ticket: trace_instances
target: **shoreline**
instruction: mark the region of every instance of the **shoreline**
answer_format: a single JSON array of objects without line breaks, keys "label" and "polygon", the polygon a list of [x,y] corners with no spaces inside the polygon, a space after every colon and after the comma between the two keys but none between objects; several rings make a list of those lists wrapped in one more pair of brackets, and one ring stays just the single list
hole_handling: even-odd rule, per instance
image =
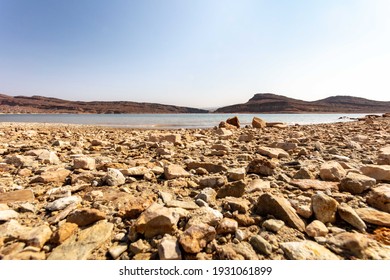
[{"label": "shoreline", "polygon": [[147,129],[104,127],[100,126],[45,123],[0,123],[0,260],[41,259],[89,259],[93,260],[114,259],[126,260],[177,259],[219,260],[238,259],[258,260],[317,259],[390,259],[390,212],[389,206],[390,178],[390,117],[369,118],[359,120],[327,124],[297,125],[256,128],[241,128]]}]

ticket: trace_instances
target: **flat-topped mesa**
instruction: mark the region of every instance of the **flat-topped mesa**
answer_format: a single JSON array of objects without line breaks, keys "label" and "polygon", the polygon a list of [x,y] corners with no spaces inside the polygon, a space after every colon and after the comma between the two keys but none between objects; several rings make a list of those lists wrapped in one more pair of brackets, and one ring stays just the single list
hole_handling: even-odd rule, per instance
[{"label": "flat-topped mesa", "polygon": [[287,97],[270,93],[259,93],[255,95],[245,103],[232,105],[220,108],[215,111],[217,113],[327,113],[331,112],[336,113],[381,113],[390,111],[390,102],[369,100],[367,99],[350,96],[333,96],[323,99],[315,101],[306,101]]}]

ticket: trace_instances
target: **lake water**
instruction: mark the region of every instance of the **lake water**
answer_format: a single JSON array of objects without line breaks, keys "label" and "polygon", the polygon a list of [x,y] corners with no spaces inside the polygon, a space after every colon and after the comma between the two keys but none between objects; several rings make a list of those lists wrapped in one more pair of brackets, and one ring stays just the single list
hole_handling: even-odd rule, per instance
[{"label": "lake water", "polygon": [[[251,123],[254,116],[261,118],[268,122],[281,122],[289,124],[310,124],[329,123],[349,121],[349,118],[356,118],[365,116],[367,114],[357,114],[340,113],[336,114],[0,114],[0,122],[46,123],[56,123],[77,124],[96,125],[114,127],[143,128],[211,128],[218,125],[222,121],[234,116],[238,116],[241,124],[243,126]],[[343,119],[338,119],[341,117],[348,117]]]}]

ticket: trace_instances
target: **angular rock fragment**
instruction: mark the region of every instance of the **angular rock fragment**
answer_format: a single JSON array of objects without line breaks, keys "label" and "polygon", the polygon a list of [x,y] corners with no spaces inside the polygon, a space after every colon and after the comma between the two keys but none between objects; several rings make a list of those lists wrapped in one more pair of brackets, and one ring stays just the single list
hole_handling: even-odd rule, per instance
[{"label": "angular rock fragment", "polygon": [[248,172],[246,173],[253,173],[261,175],[268,176],[273,175],[275,172],[276,164],[273,162],[263,157],[264,158],[258,158],[251,161],[247,167],[246,171]]},{"label": "angular rock fragment", "polygon": [[327,181],[339,181],[346,175],[346,171],[344,169],[339,163],[334,161],[330,161],[323,164],[320,169],[320,176],[322,180]]},{"label": "angular rock fragment", "polygon": [[169,180],[184,177],[190,177],[190,173],[187,172],[184,168],[179,165],[170,164],[172,165],[165,166],[164,169],[164,174],[165,178]]},{"label": "angular rock fragment", "polygon": [[375,208],[385,212],[390,213],[390,185],[386,184],[384,184],[372,189],[367,197],[367,203],[371,206]]},{"label": "angular rock fragment", "polygon": [[163,239],[161,241],[158,246],[158,252],[160,260],[180,260],[182,259],[182,255],[179,247],[179,243],[176,237],[168,235],[165,235]]},{"label": "angular rock fragment", "polygon": [[190,253],[199,253],[205,246],[206,248],[207,243],[211,241],[215,238],[216,234],[215,228],[206,224],[200,223],[198,225],[194,225],[185,230],[179,238],[179,242],[183,248],[185,252]]},{"label": "angular rock fragment", "polygon": [[360,168],[360,169],[363,174],[372,178],[376,179],[377,181],[381,181],[390,182],[390,165],[366,165]]},{"label": "angular rock fragment", "polygon": [[335,222],[338,203],[336,200],[330,197],[323,193],[319,193],[312,196],[312,205],[313,211],[317,219],[322,222],[325,223],[331,222],[331,223]]},{"label": "angular rock fragment", "polygon": [[337,210],[339,215],[342,219],[356,228],[360,231],[363,232],[365,231],[367,227],[363,220],[362,220],[354,210],[354,209],[347,204],[346,203],[342,203],[338,205],[338,210]]},{"label": "angular rock fragment", "polygon": [[352,194],[360,194],[374,186],[376,184],[376,180],[375,179],[361,174],[350,172],[340,182],[339,190],[342,191],[349,192]]},{"label": "angular rock fragment", "polygon": [[291,260],[339,260],[339,257],[333,253],[325,247],[315,242],[308,240],[304,241],[298,242],[289,242],[281,243],[280,246],[284,252],[287,258]]},{"label": "angular rock fragment", "polygon": [[375,209],[371,208],[360,208],[355,210],[358,215],[361,219],[367,223],[373,224],[376,225],[390,227],[390,214],[385,212],[379,211]]}]

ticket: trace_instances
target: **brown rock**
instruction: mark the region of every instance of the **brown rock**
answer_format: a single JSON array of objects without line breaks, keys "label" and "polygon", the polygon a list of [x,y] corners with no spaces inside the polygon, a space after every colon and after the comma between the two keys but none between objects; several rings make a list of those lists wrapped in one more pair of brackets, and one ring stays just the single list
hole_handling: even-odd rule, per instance
[{"label": "brown rock", "polygon": [[165,178],[169,180],[183,177],[190,177],[190,173],[187,172],[184,168],[179,165],[178,165],[170,164],[172,165],[165,166],[164,171]]},{"label": "brown rock", "polygon": [[218,225],[216,230],[218,234],[222,234],[233,233],[238,229],[238,222],[233,219],[227,218],[223,218]]},{"label": "brown rock", "polygon": [[96,209],[84,208],[82,209],[78,209],[69,214],[67,218],[67,222],[76,224],[81,227],[89,225],[98,221],[106,218],[106,214]]},{"label": "brown rock", "polygon": [[319,190],[324,191],[328,189],[333,190],[337,190],[338,183],[336,182],[332,182],[316,180],[308,179],[294,179],[296,180],[291,180],[289,183],[292,185],[297,187],[304,191],[310,189]]},{"label": "brown rock", "polygon": [[378,181],[385,181],[389,182],[390,180],[390,165],[367,165],[360,168],[361,172],[365,175],[375,179]]},{"label": "brown rock", "polygon": [[264,156],[266,156],[270,158],[289,158],[289,154],[284,150],[279,148],[271,148],[262,146],[257,149],[257,151],[258,153]]},{"label": "brown rock", "polygon": [[234,116],[234,117],[227,119],[226,122],[227,123],[234,126],[234,127],[239,128],[240,128],[240,124],[239,120],[237,116]]},{"label": "brown rock", "polygon": [[303,220],[297,215],[294,209],[291,205],[284,197],[279,197],[266,193],[261,195],[258,200],[255,206],[255,212],[260,215],[265,215],[270,214],[274,216],[279,219],[283,220],[287,225],[291,227],[299,230],[303,232],[305,229],[305,224]]},{"label": "brown rock", "polygon": [[194,225],[185,230],[179,238],[179,242],[183,248],[185,252],[190,253],[199,253],[205,246],[206,248],[207,243],[211,241],[215,238],[216,234],[214,227],[205,224],[199,223],[198,225]]},{"label": "brown rock", "polygon": [[44,183],[42,184],[51,183],[56,183],[60,184],[65,182],[66,178],[70,175],[71,171],[68,170],[63,168],[58,168],[60,169],[52,170],[48,170],[43,172],[43,173],[32,179],[31,183]]},{"label": "brown rock", "polygon": [[375,209],[371,208],[361,208],[355,210],[358,215],[361,219],[367,223],[373,224],[376,225],[390,227],[390,214],[385,212],[379,211]]},{"label": "brown rock", "polygon": [[29,202],[34,201],[35,198],[32,190],[27,189],[25,190],[20,190],[3,193],[0,193],[0,203],[4,203],[23,202]]},{"label": "brown rock", "polygon": [[32,229],[27,232],[22,233],[19,237],[20,240],[26,242],[27,246],[32,246],[40,248],[42,248],[47,241],[51,238],[52,232],[49,226],[45,225],[43,225]]},{"label": "brown rock", "polygon": [[376,180],[375,179],[361,174],[351,172],[347,174],[347,176],[342,179],[340,183],[339,190],[342,191],[349,192],[352,194],[360,194],[369,189],[376,184]]},{"label": "brown rock", "polygon": [[260,118],[256,117],[253,117],[252,122],[253,129],[254,128],[262,128],[266,127],[266,122]]},{"label": "brown rock", "polygon": [[365,231],[367,227],[365,223],[364,222],[353,209],[352,207],[345,203],[341,203],[338,207],[338,213],[339,215],[342,219],[356,228],[360,231],[364,232]]},{"label": "brown rock", "polygon": [[326,223],[331,222],[331,223],[335,222],[338,203],[336,200],[330,197],[323,193],[319,193],[312,196],[312,205],[313,211],[317,219],[318,220],[324,223]]},{"label": "brown rock", "polygon": [[227,184],[219,189],[217,192],[217,198],[223,198],[228,196],[235,197],[240,197],[244,194],[246,186],[245,182],[242,180],[238,181],[237,181]]},{"label": "brown rock", "polygon": [[247,173],[253,173],[265,176],[269,176],[274,174],[275,171],[273,170],[276,168],[276,164],[273,162],[269,160],[264,157],[260,158],[258,158],[253,160],[248,164],[247,169]]},{"label": "brown rock", "polygon": [[346,175],[346,171],[344,169],[338,162],[331,161],[323,164],[320,169],[320,176],[322,180],[327,181],[339,181]]},{"label": "brown rock", "polygon": [[386,146],[386,147],[381,148],[378,157],[378,164],[385,165],[390,165],[390,146]]},{"label": "brown rock", "polygon": [[62,224],[57,231],[53,234],[52,238],[52,242],[56,244],[62,244],[62,243],[76,232],[78,228],[78,225],[73,223],[65,222],[67,223]]},{"label": "brown rock", "polygon": [[258,257],[252,246],[247,242],[241,242],[237,244],[229,243],[225,245],[217,247],[217,253],[220,260],[258,260]]},{"label": "brown rock", "polygon": [[218,173],[223,172],[228,170],[228,168],[227,167],[223,165],[205,162],[191,162],[187,164],[187,169],[194,169],[203,168],[209,172],[212,173]]},{"label": "brown rock", "polygon": [[325,236],[327,235],[329,231],[325,224],[318,220],[315,220],[308,225],[307,226],[305,232],[311,237]]},{"label": "brown rock", "polygon": [[367,203],[371,206],[375,208],[385,212],[390,213],[390,185],[385,184],[387,185],[381,185],[377,187],[372,189],[367,197]]},{"label": "brown rock", "polygon": [[291,260],[339,260],[339,257],[333,253],[325,247],[315,242],[308,240],[298,242],[289,242],[281,243],[280,246],[284,252],[287,258]]}]

